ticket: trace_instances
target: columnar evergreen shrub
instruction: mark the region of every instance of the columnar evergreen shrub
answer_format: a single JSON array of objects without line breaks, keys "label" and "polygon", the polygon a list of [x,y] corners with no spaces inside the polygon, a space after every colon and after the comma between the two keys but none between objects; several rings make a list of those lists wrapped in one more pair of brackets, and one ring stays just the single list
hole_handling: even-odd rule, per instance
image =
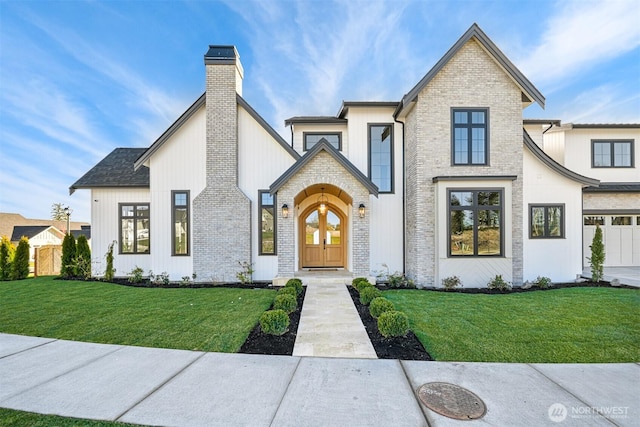
[{"label": "columnar evergreen shrub", "polygon": [[303,285],[301,280],[297,278],[291,278],[293,279],[289,279],[285,285],[285,287],[293,287],[296,291],[297,295],[301,295],[303,291]]},{"label": "columnar evergreen shrub", "polygon": [[284,310],[285,312],[290,313],[294,312],[297,308],[297,301],[295,296],[288,294],[279,294],[275,297],[273,305],[273,309],[277,310],[278,309]]},{"label": "columnar evergreen shrub", "polygon": [[592,281],[597,282],[601,281],[603,277],[603,266],[605,259],[605,250],[604,245],[602,241],[602,232],[601,228],[597,224],[595,233],[592,242],[590,246],[591,250],[591,257],[587,258],[591,265]]},{"label": "columnar evergreen shrub", "polygon": [[392,337],[405,336],[409,330],[409,325],[408,318],[405,313],[398,311],[388,311],[381,314],[378,318],[378,328],[381,334],[385,337]]},{"label": "columnar evergreen shrub", "polygon": [[26,279],[29,274],[29,260],[30,256],[29,249],[29,243],[28,238],[23,236],[20,240],[15,253],[14,259],[11,266],[11,279],[14,280]]},{"label": "columnar evergreen shrub", "polygon": [[11,264],[13,260],[15,249],[13,244],[12,244],[7,236],[3,236],[0,242],[0,280],[9,280],[11,275]]},{"label": "columnar evergreen shrub", "polygon": [[76,247],[76,254],[75,275],[83,278],[87,279],[91,277],[91,253],[86,236],[80,235],[77,240]]},{"label": "columnar evergreen shrub", "polygon": [[386,298],[382,297],[377,297],[372,300],[369,307],[369,311],[372,317],[377,318],[383,313],[387,311],[391,311],[395,310],[394,304]]},{"label": "columnar evergreen shrub", "polygon": [[112,281],[114,277],[116,271],[113,265],[114,261],[113,251],[116,241],[113,241],[108,247],[107,252],[105,256],[106,260],[106,267],[104,275],[104,281]]},{"label": "columnar evergreen shrub", "polygon": [[63,241],[62,246],[61,276],[65,278],[70,278],[75,276],[74,268],[75,264],[76,246],[75,238],[70,234],[66,234]]},{"label": "columnar evergreen shrub", "polygon": [[364,287],[360,293],[360,302],[364,305],[369,305],[373,299],[377,298],[382,296],[382,292],[378,289],[372,286],[366,286],[368,287]]},{"label": "columnar evergreen shrub", "polygon": [[288,329],[290,320],[288,314],[284,311],[279,309],[277,310],[269,310],[264,312],[261,316],[259,320],[261,330],[265,333],[273,335],[281,335],[285,333]]}]

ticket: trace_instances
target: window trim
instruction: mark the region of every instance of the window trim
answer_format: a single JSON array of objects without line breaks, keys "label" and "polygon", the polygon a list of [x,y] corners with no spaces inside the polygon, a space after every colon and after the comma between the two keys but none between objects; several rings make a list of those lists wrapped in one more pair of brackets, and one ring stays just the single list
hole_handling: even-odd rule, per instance
[{"label": "window trim", "polygon": [[[150,203],[146,202],[142,203],[138,202],[122,202],[118,204],[118,234],[119,242],[118,247],[119,251],[119,255],[147,255],[151,254],[150,234]],[[149,221],[149,249],[145,252],[138,252],[137,223],[136,218],[147,218]],[[122,219],[132,218],[134,221],[134,252],[123,252],[122,223]],[[137,208],[140,206],[146,206],[149,213],[149,217],[140,217],[136,216]],[[130,217],[122,215],[122,206],[134,206],[134,215]]]},{"label": "window trim", "polygon": [[[172,243],[171,256],[190,256],[191,231],[190,214],[190,190],[171,190],[171,241]],[[175,217],[176,210],[175,197],[176,194],[182,194],[186,194],[186,210],[187,234],[186,254],[176,253]]]},{"label": "window trim", "polygon": [[[635,168],[635,139],[591,139],[591,167],[598,169],[616,169]],[[629,143],[630,147],[630,166],[615,166],[615,156],[614,149],[615,143]],[[611,164],[607,166],[595,166],[595,143],[608,143],[610,146],[610,154]]]},{"label": "window trim", "polygon": [[307,140],[306,140],[308,135],[313,135],[317,136],[322,135],[322,136],[329,135],[334,135],[338,137],[338,146],[337,150],[342,152],[342,134],[341,130],[336,132],[303,132],[303,151],[307,151],[311,149],[312,147],[311,148],[307,147]]},{"label": "window trim", "polygon": [[[565,204],[563,203],[533,203],[528,205],[529,207],[529,238],[533,240],[537,240],[541,239],[545,240],[550,239],[566,239]],[[560,222],[561,231],[560,236],[553,236],[549,235],[548,212],[547,208],[560,208],[561,215]],[[542,236],[533,236],[532,230],[533,220],[533,208],[544,208],[544,230],[545,234]]]},{"label": "window trim", "polygon": [[[276,211],[277,207],[277,194],[273,194],[273,205],[262,205],[262,194],[269,194],[271,190],[258,190],[258,255],[263,256],[277,256],[277,216],[278,216]],[[261,213],[264,206],[273,206],[273,234],[273,244],[274,246],[273,253],[269,253],[263,252],[262,221],[262,217]]]},{"label": "window trim", "polygon": [[372,127],[381,126],[390,126],[390,182],[390,190],[386,191],[378,190],[379,194],[395,194],[395,187],[394,142],[394,123],[367,123],[367,146],[368,152],[367,156],[368,164],[368,178],[374,183],[372,177],[372,161],[371,157],[372,153],[371,146],[371,131]]},{"label": "window trim", "polygon": [[[487,107],[452,107],[450,115],[451,131],[451,166],[490,166],[490,109]],[[485,112],[485,118],[484,128],[485,132],[485,158],[483,163],[473,163],[470,161],[472,156],[472,139],[469,137],[468,144],[468,162],[464,163],[456,163],[455,158],[455,128],[456,130],[455,115],[456,112],[464,112],[468,113],[477,112]],[[473,128],[472,123],[469,123],[469,126],[464,126],[464,128],[471,129]]]},{"label": "window trim", "polygon": [[[505,258],[505,228],[504,224],[505,210],[506,205],[504,200],[505,190],[503,187],[493,188],[478,188],[456,187],[448,187],[447,192],[447,257],[456,259],[465,258],[483,259],[484,258]],[[451,211],[452,213],[451,196],[451,192],[469,192],[474,193],[474,203],[469,206],[460,206],[461,209],[452,209],[455,210],[471,210],[476,212],[486,205],[478,205],[476,194],[482,192],[498,192],[500,195],[499,213],[500,227],[500,254],[482,255],[477,254],[478,244],[478,237],[476,220],[478,215],[474,215],[474,234],[473,238],[474,244],[474,255],[458,255],[452,254],[451,241]]]}]

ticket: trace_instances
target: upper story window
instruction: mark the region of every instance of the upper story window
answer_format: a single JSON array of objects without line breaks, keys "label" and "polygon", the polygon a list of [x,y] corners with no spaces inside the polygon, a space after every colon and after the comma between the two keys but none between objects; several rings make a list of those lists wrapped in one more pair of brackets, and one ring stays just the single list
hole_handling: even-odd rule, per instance
[{"label": "upper story window", "polygon": [[393,182],[393,124],[369,124],[369,177],[373,183],[377,185],[380,193],[393,193],[394,189]]},{"label": "upper story window", "polygon": [[120,216],[120,254],[146,254],[150,253],[150,224],[149,203],[142,204],[119,204]]},{"label": "upper story window", "polygon": [[453,118],[452,153],[453,165],[488,165],[488,109],[452,109]]},{"label": "upper story window", "polygon": [[530,230],[529,234],[531,239],[540,238],[544,239],[549,238],[564,238],[564,205],[530,205]]},{"label": "upper story window", "polygon": [[634,140],[592,140],[592,167],[597,168],[621,168],[634,167]]},{"label": "upper story window", "polygon": [[276,255],[276,236],[275,195],[271,195],[269,190],[259,190],[259,228],[259,255]]},{"label": "upper story window", "polygon": [[173,242],[172,247],[172,255],[189,255],[189,191],[172,191],[172,224],[173,222],[172,239]]},{"label": "upper story window", "polygon": [[449,194],[449,256],[501,256],[503,252],[502,224],[503,212],[503,190],[476,190],[450,189]]},{"label": "upper story window", "polygon": [[340,132],[332,133],[316,133],[306,132],[303,134],[304,142],[304,150],[307,151],[309,150],[319,142],[324,139],[331,145],[338,150],[341,150],[341,144],[342,136]]}]

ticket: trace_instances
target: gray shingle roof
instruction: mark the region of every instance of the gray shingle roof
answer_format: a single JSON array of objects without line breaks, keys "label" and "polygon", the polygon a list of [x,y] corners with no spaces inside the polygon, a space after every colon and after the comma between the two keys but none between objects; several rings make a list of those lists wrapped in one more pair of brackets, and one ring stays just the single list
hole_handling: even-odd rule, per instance
[{"label": "gray shingle roof", "polygon": [[134,168],[134,164],[137,158],[145,152],[146,148],[116,148],[70,187],[70,195],[77,189],[83,189],[105,187],[129,187],[133,188],[140,187],[149,187],[149,170],[145,165],[136,170]]},{"label": "gray shingle roof", "polygon": [[24,236],[30,239],[51,227],[52,226],[46,225],[40,226],[16,226],[13,228],[13,232],[10,240],[13,242],[18,241]]}]

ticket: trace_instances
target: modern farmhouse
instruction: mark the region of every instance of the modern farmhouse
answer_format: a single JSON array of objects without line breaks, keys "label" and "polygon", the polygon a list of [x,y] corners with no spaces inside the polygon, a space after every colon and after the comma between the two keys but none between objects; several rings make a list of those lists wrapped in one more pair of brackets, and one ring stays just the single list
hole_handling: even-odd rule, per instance
[{"label": "modern farmhouse", "polygon": [[523,120],[522,110],[534,102],[544,106],[545,98],[475,23],[413,88],[397,102],[344,101],[335,116],[298,116],[284,120],[291,130],[291,141],[280,136],[242,97],[243,68],[234,46],[211,46],[205,55],[206,91],[148,149],[117,148],[69,188],[91,190],[94,275],[104,272],[104,253],[114,240],[116,275],[125,275],[136,267],[169,274],[172,281],[195,274],[197,281],[234,282],[242,264],[254,265],[253,279],[283,282],[303,271],[339,269],[356,276],[372,276],[378,271],[402,272],[421,286],[439,286],[443,278],[458,275],[466,287],[481,287],[498,274],[516,286],[541,275],[556,281],[570,281],[583,271],[594,223],[606,227],[606,239],[622,239],[619,264],[640,265],[640,188],[635,143],[640,137],[640,126],[599,126],[562,125],[558,120]]}]

